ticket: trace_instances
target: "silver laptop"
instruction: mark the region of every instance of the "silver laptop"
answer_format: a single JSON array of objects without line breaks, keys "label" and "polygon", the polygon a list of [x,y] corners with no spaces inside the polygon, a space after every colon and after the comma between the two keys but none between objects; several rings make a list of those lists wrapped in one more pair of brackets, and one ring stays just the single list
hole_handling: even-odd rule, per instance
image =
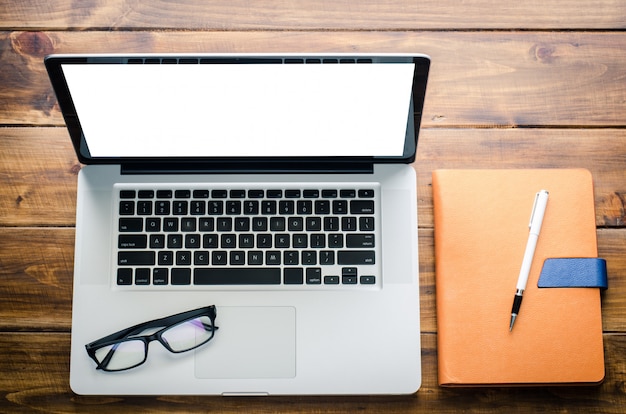
[{"label": "silver laptop", "polygon": [[78,177],[70,384],[78,394],[286,395],[291,394],[403,394],[415,392],[421,385],[420,327],[416,177],[410,162],[414,161],[430,59],[422,55],[208,55],[57,55],[46,57],[45,63],[78,158],[85,165]]}]

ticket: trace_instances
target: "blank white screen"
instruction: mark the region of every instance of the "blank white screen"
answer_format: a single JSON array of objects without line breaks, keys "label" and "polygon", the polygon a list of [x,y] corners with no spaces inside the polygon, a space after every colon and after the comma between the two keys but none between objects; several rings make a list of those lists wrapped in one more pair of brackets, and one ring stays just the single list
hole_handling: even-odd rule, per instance
[{"label": "blank white screen", "polygon": [[388,64],[209,64],[193,65],[65,64],[63,68],[70,92],[92,157],[185,157],[402,156],[409,112],[414,64]]}]

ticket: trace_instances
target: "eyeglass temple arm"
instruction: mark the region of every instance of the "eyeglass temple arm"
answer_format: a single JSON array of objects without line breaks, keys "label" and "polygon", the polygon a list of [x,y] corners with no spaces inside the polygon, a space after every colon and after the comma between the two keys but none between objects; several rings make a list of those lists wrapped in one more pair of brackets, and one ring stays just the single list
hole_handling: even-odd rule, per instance
[{"label": "eyeglass temple arm", "polygon": [[128,328],[119,331],[92,342],[86,345],[88,349],[98,344],[122,339],[139,333],[147,329],[171,325],[194,316],[199,315],[208,314],[209,317],[213,322],[216,316],[215,305],[210,306],[188,311],[158,319],[138,324]]}]

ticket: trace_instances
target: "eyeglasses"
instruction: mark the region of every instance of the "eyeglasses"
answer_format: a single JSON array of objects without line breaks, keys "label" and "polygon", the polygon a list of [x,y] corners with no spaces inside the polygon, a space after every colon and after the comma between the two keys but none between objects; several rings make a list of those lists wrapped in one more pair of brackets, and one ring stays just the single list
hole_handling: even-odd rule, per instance
[{"label": "eyeglasses", "polygon": [[[218,327],[214,325],[216,314],[215,305],[209,306],[142,323],[117,332],[85,345],[88,354],[97,364],[97,369],[110,372],[127,370],[143,364],[147,358],[149,342],[158,341],[170,352],[179,353],[194,349],[210,341]],[[144,331],[156,328],[163,328],[149,335],[139,335]]]}]

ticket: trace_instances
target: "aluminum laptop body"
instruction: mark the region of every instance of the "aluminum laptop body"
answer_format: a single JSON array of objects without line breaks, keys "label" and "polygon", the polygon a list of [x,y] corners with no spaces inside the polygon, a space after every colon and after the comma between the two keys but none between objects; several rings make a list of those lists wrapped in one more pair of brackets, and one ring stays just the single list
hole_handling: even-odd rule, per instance
[{"label": "aluminum laptop body", "polygon": [[[52,55],[44,60],[79,160],[84,164],[78,178],[70,376],[71,389],[79,394],[185,395],[412,394],[421,386],[420,324],[416,177],[413,167],[430,60],[425,55],[249,55],[149,55]],[[131,326],[214,304],[217,328],[210,341],[187,352],[171,353],[156,340],[149,343],[147,358],[140,366],[115,372],[104,372],[89,356],[84,345]]]}]

